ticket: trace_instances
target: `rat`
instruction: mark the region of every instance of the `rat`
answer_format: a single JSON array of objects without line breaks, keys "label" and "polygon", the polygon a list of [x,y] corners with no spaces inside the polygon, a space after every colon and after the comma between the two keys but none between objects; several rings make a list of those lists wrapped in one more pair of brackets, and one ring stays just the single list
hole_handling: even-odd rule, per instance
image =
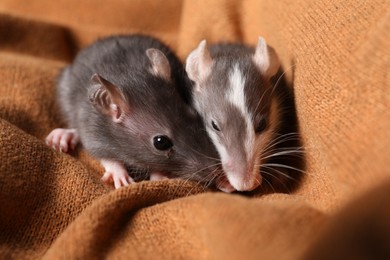
[{"label": "rat", "polygon": [[189,78],[193,83],[192,90],[193,105],[203,118],[206,129],[220,156],[225,175],[219,178],[220,189],[227,192],[240,191],[252,191],[261,185],[263,181],[267,182],[271,188],[278,186],[290,189],[286,183],[290,180],[296,183],[303,171],[302,148],[299,137],[292,90],[286,86],[278,56],[273,48],[268,46],[264,38],[259,37],[256,48],[237,43],[224,43],[211,45],[209,49],[205,40],[201,41],[197,48],[190,52],[186,60],[185,68]]},{"label": "rat", "polygon": [[135,182],[128,172],[129,167],[145,174],[152,180],[171,178],[182,178],[210,184],[221,169],[218,154],[206,132],[200,116],[188,103],[188,96],[182,86],[187,81],[183,65],[170,48],[156,38],[143,35],[122,35],[104,38],[81,50],[72,64],[64,69],[60,74],[57,85],[57,100],[68,127],[55,129],[46,137],[46,143],[59,151],[68,152],[76,148],[79,142],[93,156],[99,159],[105,170],[102,178],[103,182],[113,182],[116,189]]}]

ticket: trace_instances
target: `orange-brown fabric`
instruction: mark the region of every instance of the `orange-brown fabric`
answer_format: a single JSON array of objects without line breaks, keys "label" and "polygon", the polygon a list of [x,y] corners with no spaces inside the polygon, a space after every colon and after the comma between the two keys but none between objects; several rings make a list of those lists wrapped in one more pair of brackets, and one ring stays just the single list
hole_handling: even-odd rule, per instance
[{"label": "orange-brown fabric", "polygon": [[[1,0],[0,5],[0,259],[93,259],[98,258],[231,259],[331,259],[352,256],[363,259],[389,254],[390,236],[388,205],[390,201],[390,171],[388,167],[390,140],[390,2],[385,0],[361,1],[335,1],[205,0],[165,1],[143,0],[124,1],[74,0]],[[70,62],[78,50],[102,36],[137,32],[154,35],[172,47],[182,59],[204,38],[211,43],[221,41],[241,41],[254,45],[259,35],[263,36],[277,51],[294,90],[300,127],[306,151],[307,169],[301,184],[292,194],[275,194],[250,196],[232,195],[204,190],[196,184],[178,180],[138,183],[116,191],[100,182],[102,166],[81,149],[69,155],[55,152],[46,146],[43,140],[50,130],[63,124],[54,99],[55,78],[61,68]]]}]

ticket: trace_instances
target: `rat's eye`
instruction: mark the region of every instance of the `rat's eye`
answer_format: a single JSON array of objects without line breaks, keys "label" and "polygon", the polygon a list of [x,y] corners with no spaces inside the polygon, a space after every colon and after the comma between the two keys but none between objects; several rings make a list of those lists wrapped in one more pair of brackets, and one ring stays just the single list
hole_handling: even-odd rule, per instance
[{"label": "rat's eye", "polygon": [[213,128],[217,131],[220,131],[220,129],[214,121],[211,122]]},{"label": "rat's eye", "polygon": [[266,122],[266,121],[265,117],[262,117],[257,126],[255,130],[256,133],[259,133],[265,130],[267,125]]},{"label": "rat's eye", "polygon": [[164,135],[158,135],[153,138],[153,143],[155,148],[162,151],[170,149],[173,145],[172,141],[166,136]]}]

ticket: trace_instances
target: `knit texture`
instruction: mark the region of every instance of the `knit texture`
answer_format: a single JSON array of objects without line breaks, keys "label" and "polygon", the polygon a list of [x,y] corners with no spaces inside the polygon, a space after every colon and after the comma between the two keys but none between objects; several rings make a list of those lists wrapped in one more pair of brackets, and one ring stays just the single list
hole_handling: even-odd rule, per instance
[{"label": "knit texture", "polygon": [[[163,1],[145,0],[124,1],[76,0],[1,0],[0,5],[0,259],[291,259],[367,259],[390,258],[390,227],[389,223],[390,181],[389,158],[390,150],[390,2],[386,0],[357,1],[353,0],[297,1],[246,0],[167,0]],[[222,41],[239,41],[255,46],[259,35],[263,36],[279,55],[288,80],[293,88],[307,165],[304,178],[293,194],[258,194],[247,196],[205,190],[199,185],[181,180],[171,180],[137,183],[117,191],[99,181],[104,169],[81,148],[70,154],[59,154],[45,145],[44,138],[53,128],[65,126],[54,98],[56,77],[61,69],[70,63],[79,50],[100,37],[125,33],[142,33],[156,36],[173,48],[182,60],[205,38],[210,43]]]}]

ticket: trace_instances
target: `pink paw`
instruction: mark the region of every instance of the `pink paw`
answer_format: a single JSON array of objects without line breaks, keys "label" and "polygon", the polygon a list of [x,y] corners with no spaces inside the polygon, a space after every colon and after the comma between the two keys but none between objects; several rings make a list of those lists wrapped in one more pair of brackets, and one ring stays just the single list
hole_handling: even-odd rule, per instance
[{"label": "pink paw", "polygon": [[127,170],[123,164],[117,161],[103,159],[101,162],[104,168],[105,168],[105,172],[101,179],[104,183],[114,183],[114,187],[117,189],[127,186],[132,183],[134,183],[134,181],[128,174]]},{"label": "pink paw", "polygon": [[65,153],[69,151],[70,150],[74,150],[80,140],[79,135],[76,129],[69,129],[57,128],[53,130],[52,130],[50,134],[46,137],[46,144],[54,149],[58,151],[65,152]]}]

